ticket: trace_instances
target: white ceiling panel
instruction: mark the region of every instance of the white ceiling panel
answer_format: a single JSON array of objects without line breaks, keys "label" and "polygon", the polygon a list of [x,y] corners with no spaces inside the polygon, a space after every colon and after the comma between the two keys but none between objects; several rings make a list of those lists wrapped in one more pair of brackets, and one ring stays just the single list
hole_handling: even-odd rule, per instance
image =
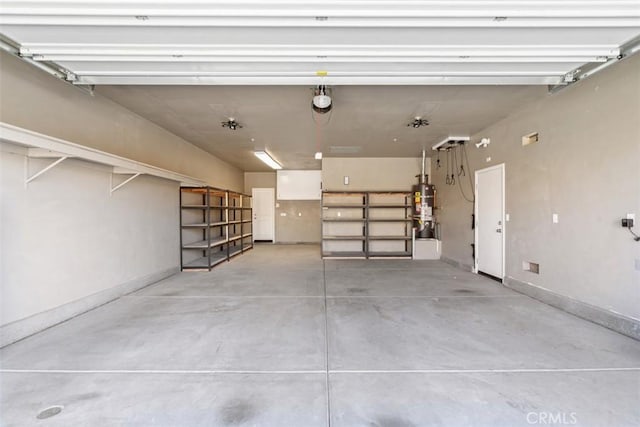
[{"label": "white ceiling panel", "polygon": [[[561,86],[578,80],[637,51],[640,32],[640,0],[307,0],[186,0],[65,0],[4,0],[0,9],[1,47],[28,62],[74,84],[103,86],[96,90],[222,158],[248,170],[261,170],[250,149],[267,147],[289,168],[315,168],[319,163],[311,158],[318,145],[330,154],[330,147],[347,147],[359,156],[417,155],[421,148],[451,134],[470,134],[488,125],[523,103],[545,95],[548,85]],[[330,122],[323,126],[323,142],[315,136],[319,125],[310,116],[311,87],[319,84],[332,85],[335,105]],[[427,115],[432,124],[416,133],[405,125],[414,115]],[[220,128],[220,121],[236,116],[246,127],[235,132]]]},{"label": "white ceiling panel", "polygon": [[[296,28],[268,27],[228,28],[189,26],[170,28],[155,26],[134,27],[104,26],[88,26],[16,25],[2,24],[2,32],[23,44],[101,44],[166,46],[171,45],[232,45],[288,45],[293,44],[306,46],[339,45],[490,45],[518,47],[522,45],[540,45],[544,46],[567,45],[619,45],[640,34],[640,21],[636,25],[627,27],[566,27],[544,28],[533,26],[521,28],[497,28],[451,27],[435,28],[431,27],[363,28],[339,27],[335,28],[305,27]],[[3,15],[0,8],[0,20]]]}]

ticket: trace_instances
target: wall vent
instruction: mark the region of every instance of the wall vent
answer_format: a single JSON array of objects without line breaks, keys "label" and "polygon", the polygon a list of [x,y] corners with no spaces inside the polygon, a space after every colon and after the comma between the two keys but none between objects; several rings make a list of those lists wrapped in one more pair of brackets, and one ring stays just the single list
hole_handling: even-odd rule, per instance
[{"label": "wall vent", "polygon": [[537,132],[535,132],[523,136],[522,139],[522,146],[525,146],[533,144],[539,142],[539,136]]},{"label": "wall vent", "polygon": [[538,263],[528,262],[524,261],[526,262],[523,262],[523,270],[526,271],[536,274],[539,274],[539,265]]}]

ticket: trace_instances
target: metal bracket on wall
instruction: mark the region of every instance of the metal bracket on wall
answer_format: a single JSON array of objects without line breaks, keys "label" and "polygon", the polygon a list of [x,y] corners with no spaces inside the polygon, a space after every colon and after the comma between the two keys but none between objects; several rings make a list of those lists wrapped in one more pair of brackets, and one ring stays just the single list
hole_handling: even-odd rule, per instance
[{"label": "metal bracket on wall", "polygon": [[612,50],[611,55],[600,57],[601,61],[588,63],[570,71],[564,75],[562,84],[548,86],[549,93],[555,93],[575,83],[601,71],[608,67],[637,53],[640,49],[640,35],[621,45],[619,49]]},{"label": "metal bracket on wall", "polygon": [[[69,155],[39,148],[29,148],[25,157],[25,188],[29,183],[61,163],[72,156]],[[32,175],[29,175],[30,165],[29,158],[56,159],[50,164]]]},{"label": "metal bracket on wall", "polygon": [[86,93],[93,97],[94,94],[95,85],[86,85],[74,84],[77,80],[77,76],[63,67],[50,61],[44,61],[36,60],[33,55],[28,53],[28,48],[23,54],[21,45],[3,34],[0,34],[0,49],[5,51],[10,54],[61,80],[66,82]]},{"label": "metal bracket on wall", "polygon": [[[141,173],[130,170],[117,167],[114,167],[110,176],[110,194],[112,194],[116,191],[132,181],[139,176],[143,174]],[[131,175],[123,181],[118,184],[114,186],[114,175]]]}]

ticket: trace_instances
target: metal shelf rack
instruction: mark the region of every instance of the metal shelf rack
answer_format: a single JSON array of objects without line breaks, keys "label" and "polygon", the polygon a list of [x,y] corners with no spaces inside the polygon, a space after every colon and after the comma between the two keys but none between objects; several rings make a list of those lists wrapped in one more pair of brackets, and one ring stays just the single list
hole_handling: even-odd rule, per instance
[{"label": "metal shelf rack", "polygon": [[363,191],[359,192],[339,192],[325,191],[322,195],[322,258],[380,258],[384,257],[407,258],[412,257],[412,245],[411,192],[388,191],[384,192]]},{"label": "metal shelf rack", "polygon": [[213,267],[253,247],[251,225],[242,222],[243,217],[251,218],[251,196],[206,186],[182,186],[180,190],[180,241],[181,267],[182,271],[191,270],[210,271]]}]

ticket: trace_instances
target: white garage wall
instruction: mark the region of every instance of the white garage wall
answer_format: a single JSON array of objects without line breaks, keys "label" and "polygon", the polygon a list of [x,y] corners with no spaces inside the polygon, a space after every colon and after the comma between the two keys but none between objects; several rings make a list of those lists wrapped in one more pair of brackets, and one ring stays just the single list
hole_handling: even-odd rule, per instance
[{"label": "white garage wall", "polygon": [[[502,163],[506,164],[506,212],[510,214],[510,222],[506,222],[506,274],[510,284],[535,292],[537,287],[569,299],[555,298],[557,305],[574,305],[574,311],[591,309],[576,302],[640,320],[640,243],[634,242],[629,232],[621,227],[619,220],[631,212],[640,218],[640,55],[636,55],[596,75],[524,108],[475,135],[471,142],[477,142],[483,137],[492,138],[488,149],[478,149],[470,144],[468,151],[472,170]],[[458,188],[445,185],[445,169],[436,170],[433,164],[435,186],[438,192],[438,220],[442,223],[443,256],[466,266],[473,265],[470,245],[473,241],[471,222],[472,205],[463,200]],[[526,147],[521,145],[521,136],[532,132],[539,132],[540,142]],[[522,261],[540,263],[540,275],[522,270]],[[552,224],[552,213],[559,213],[559,224]]]},{"label": "white garage wall", "polygon": [[[178,183],[143,175],[109,196],[110,170],[106,167],[75,160],[69,160],[24,186],[24,157],[19,147],[3,144],[0,160],[1,187],[2,281],[0,323],[4,325],[114,287],[165,276],[176,271],[179,266],[178,237]],[[32,167],[42,167],[47,161],[31,161]]]},{"label": "white garage wall", "polygon": [[[322,161],[322,179],[323,189],[329,191],[412,191],[412,185],[417,183],[416,175],[420,174],[422,158],[347,158],[325,157]],[[430,159],[427,157],[426,172],[430,177]],[[344,185],[344,176],[349,176],[349,185]]]},{"label": "white garage wall", "polygon": [[[321,241],[320,228],[321,230],[320,219],[321,216],[320,201],[314,200],[276,200],[275,216],[275,226],[276,242],[281,243],[318,243]],[[253,188],[277,188],[277,178],[275,172],[245,172],[245,193],[251,194]]]},{"label": "white garage wall", "polygon": [[[0,257],[0,346],[8,344],[178,271],[179,265],[178,183],[151,177],[141,176],[109,196],[110,169],[78,160],[67,160],[24,188],[24,152],[20,147],[2,143],[0,163],[1,176],[0,211],[1,252]],[[243,172],[99,95],[90,96],[4,53],[0,53],[0,121],[201,179],[216,187],[242,191],[244,184]],[[33,170],[52,161],[31,159]]]},{"label": "white garage wall", "polygon": [[0,121],[127,158],[200,179],[220,188],[243,191],[243,171],[221,160],[97,93],[93,97],[35,68],[0,50]]}]

